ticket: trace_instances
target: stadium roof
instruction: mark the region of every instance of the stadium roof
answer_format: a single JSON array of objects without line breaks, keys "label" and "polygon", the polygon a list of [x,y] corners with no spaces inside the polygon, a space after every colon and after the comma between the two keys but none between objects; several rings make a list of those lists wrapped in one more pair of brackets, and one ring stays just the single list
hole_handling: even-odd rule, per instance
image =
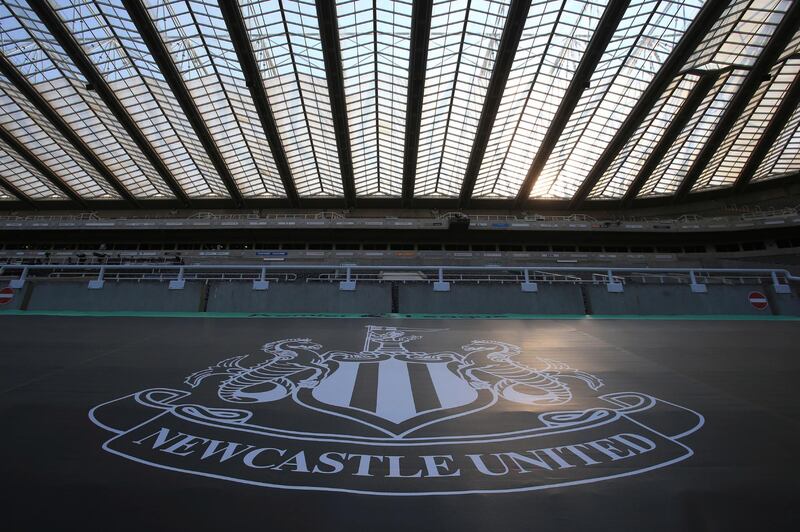
[{"label": "stadium roof", "polygon": [[0,13],[0,200],[20,200],[35,206],[67,200],[83,207],[106,200],[140,206],[154,200],[173,200],[174,204],[227,206],[337,204],[352,206],[380,197],[407,206],[433,198],[463,206],[483,199],[520,207],[530,199],[559,200],[573,208],[594,200],[615,200],[622,206],[644,197],[679,199],[698,191],[726,188],[735,192],[752,183],[797,174],[800,168],[800,1],[780,0],[544,0],[241,0],[237,1],[55,0],[1,0]]}]

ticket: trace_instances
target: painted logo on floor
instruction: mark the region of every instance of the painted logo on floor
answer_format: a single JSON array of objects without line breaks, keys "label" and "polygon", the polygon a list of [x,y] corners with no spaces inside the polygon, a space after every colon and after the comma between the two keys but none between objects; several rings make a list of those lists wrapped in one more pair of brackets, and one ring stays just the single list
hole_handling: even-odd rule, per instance
[{"label": "painted logo on floor", "polygon": [[187,376],[183,389],[151,388],[97,406],[88,413],[93,423],[115,434],[102,446],[106,451],[154,467],[260,486],[401,496],[524,491],[588,483],[642,473],[682,461],[693,454],[680,440],[699,429],[705,421],[699,413],[639,392],[599,393],[605,383],[598,377],[553,359],[538,359],[535,366],[524,361],[520,347],[498,340],[472,340],[457,351],[424,349],[425,339],[435,339],[442,330],[368,326],[360,351],[328,351],[309,339],[286,339],[266,343],[258,355],[234,356]]}]

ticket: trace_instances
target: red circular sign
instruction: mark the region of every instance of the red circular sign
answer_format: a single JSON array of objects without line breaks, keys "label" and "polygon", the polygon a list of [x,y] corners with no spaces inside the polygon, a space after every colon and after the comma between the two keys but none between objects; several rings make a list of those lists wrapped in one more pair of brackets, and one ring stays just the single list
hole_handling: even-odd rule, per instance
[{"label": "red circular sign", "polygon": [[7,287],[3,287],[5,288],[0,289],[0,305],[8,304],[13,300],[15,293],[14,289]]},{"label": "red circular sign", "polygon": [[767,298],[765,294],[759,291],[753,291],[749,293],[748,298],[751,305],[758,310],[765,310],[768,306],[768,302]]}]

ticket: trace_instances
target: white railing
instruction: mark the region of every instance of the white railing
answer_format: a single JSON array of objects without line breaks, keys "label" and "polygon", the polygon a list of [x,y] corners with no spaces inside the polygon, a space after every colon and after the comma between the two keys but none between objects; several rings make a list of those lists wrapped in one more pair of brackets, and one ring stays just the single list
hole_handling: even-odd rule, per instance
[{"label": "white railing", "polygon": [[278,280],[288,282],[298,279],[300,273],[306,273],[305,280],[338,282],[354,287],[357,281],[370,282],[385,281],[380,274],[387,271],[418,271],[430,274],[418,282],[430,282],[436,286],[450,283],[509,282],[531,285],[537,282],[552,283],[580,283],[607,284],[610,290],[627,283],[647,278],[681,284],[689,283],[693,290],[703,291],[704,283],[735,284],[771,282],[779,293],[789,292],[789,282],[800,282],[800,277],[784,269],[752,268],[748,269],[716,268],[652,268],[563,266],[551,267],[535,265],[526,266],[512,265],[479,266],[383,265],[363,265],[283,264],[221,265],[217,264],[197,265],[144,264],[100,265],[6,265],[0,267],[0,276],[9,279],[11,288],[21,288],[29,277],[63,278],[74,277],[95,277],[99,282],[105,279],[172,280],[183,281],[187,279],[210,280]]},{"label": "white railing", "polygon": [[489,221],[512,222],[516,221],[539,222],[549,221],[568,222],[594,222],[599,221],[595,218],[584,214],[554,215],[529,214],[520,216],[499,214],[469,214],[457,212],[449,212],[436,217],[442,219],[458,218],[459,217],[468,218],[472,221],[491,222]]},{"label": "white railing", "polygon": [[[465,273],[443,273],[441,278],[444,282],[477,284],[486,283],[519,283],[525,280],[523,274]],[[413,283],[430,283],[438,281],[439,277],[435,275],[427,276],[417,279],[387,279],[380,273],[350,273],[350,281],[386,282]],[[536,281],[550,283],[566,283],[577,284],[585,281],[579,277],[550,274],[543,272],[536,272],[540,275],[530,274],[530,281]],[[347,271],[337,271],[320,274],[314,277],[307,278],[305,282],[338,282],[347,280]]]},{"label": "white railing", "polygon": [[[104,280],[125,281],[167,281],[179,279],[179,270],[171,271],[155,271],[127,272],[105,272],[103,276]],[[182,278],[186,280],[211,281],[225,281],[229,282],[261,280],[260,272],[255,271],[251,272],[218,272],[184,273]],[[97,278],[98,272],[77,271],[57,272],[47,274],[47,279],[60,279],[64,280]],[[274,282],[292,282],[297,280],[297,274],[276,272],[265,276],[263,280]]]},{"label": "white railing", "polygon": [[591,276],[591,283],[595,284],[624,283],[626,279],[623,277],[613,275],[610,271],[603,273],[592,272]]}]

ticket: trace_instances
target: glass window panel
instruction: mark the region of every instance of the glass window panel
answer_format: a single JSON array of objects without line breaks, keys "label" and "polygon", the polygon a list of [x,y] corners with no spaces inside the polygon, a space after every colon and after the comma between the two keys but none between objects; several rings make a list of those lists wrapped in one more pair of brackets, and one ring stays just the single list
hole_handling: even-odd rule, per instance
[{"label": "glass window panel", "polygon": [[[72,0],[69,4],[54,1],[50,3],[83,50],[172,175],[190,197],[226,197],[228,193],[184,113],[167,84],[120,0]],[[53,37],[43,33],[43,38],[51,42]],[[76,70],[67,76],[80,77]],[[68,64],[68,59],[58,59]]]},{"label": "glass window panel", "polygon": [[[747,70],[754,62],[755,57],[760,54],[790,5],[787,1],[774,0],[740,1],[731,3],[690,59],[687,68],[711,69],[727,67],[706,99],[640,192],[640,196],[672,194],[676,192],[725,111],[747,75]],[[711,166],[715,169],[723,166],[723,158],[734,145],[736,135],[729,135],[722,144],[723,151],[715,155]],[[733,131],[741,132],[747,126],[747,119],[756,109],[757,104],[751,101],[744,117],[737,121]],[[715,182],[712,173],[705,172],[694,186],[706,187]],[[730,159],[720,177],[720,181],[731,182],[733,170]],[[787,49],[792,49],[798,43],[793,39]],[[763,85],[758,91],[768,90]]]},{"label": "glass window panel", "polygon": [[510,1],[483,0],[470,2],[440,0],[434,1],[421,120],[418,157],[416,169],[415,196],[457,196],[460,191],[493,68]]},{"label": "glass window panel", "polygon": [[196,104],[242,195],[246,197],[284,196],[285,192],[254,103],[252,99],[217,2],[205,0],[188,1],[148,2],[148,11],[182,78]]},{"label": "glass window panel", "polygon": [[531,197],[556,198],[571,198],[602,154],[680,39],[703,4],[703,0],[683,1],[661,0],[633,0],[630,4],[590,80],[590,87],[585,90],[531,193]]},{"label": "glass window panel", "polygon": [[356,193],[365,196],[397,196],[401,194],[402,185],[409,58],[412,1],[340,0],[337,4],[337,16],[342,57],[348,120]]},{"label": "glass window panel", "polygon": [[5,76],[0,75],[0,125],[79,196],[90,199],[119,197],[96,171],[58,131],[21,95]]},{"label": "glass window panel", "polygon": [[490,136],[473,193],[477,197],[513,197],[517,194],[583,55],[604,11],[606,2],[600,1],[575,2],[563,0],[532,3]]},{"label": "glass window panel", "polygon": [[731,100],[739,89],[747,74],[746,70],[733,70],[722,73],[712,89],[695,112],[692,118],[672,145],[666,155],[648,179],[640,192],[640,196],[671,194],[675,193],[713,131]]},{"label": "glass window panel", "polygon": [[4,188],[0,185],[0,201],[4,201],[13,200],[17,198],[14,196]]},{"label": "glass window panel", "polygon": [[27,6],[0,7],[2,20],[3,52],[25,78],[118,180],[136,197],[171,196],[170,191],[124,130],[94,92],[87,90],[85,80]]},{"label": "glass window panel", "polygon": [[790,86],[800,71],[800,59],[791,59],[777,65],[770,72],[770,80],[762,83],[695,184],[693,190],[718,187],[735,184],[739,174],[778,108]]},{"label": "glass window panel", "polygon": [[800,29],[794,35],[792,39],[784,50],[780,57],[779,56],[779,61],[784,60],[793,55],[797,55],[800,50]]},{"label": "glass window panel", "polygon": [[727,67],[751,67],[782,19],[784,14],[791,4],[789,0],[736,0],[729,5],[707,35],[688,60],[685,70],[698,69],[715,70]]},{"label": "glass window panel", "polygon": [[240,5],[250,39],[258,62],[263,83],[299,194],[303,196],[343,196],[343,190],[325,69],[315,3],[309,0],[241,0]]},{"label": "glass window panel", "polygon": [[0,140],[0,175],[21,192],[31,199],[66,199],[63,193],[55,187],[31,165],[3,142]]},{"label": "glass window panel", "polygon": [[779,177],[800,172],[800,106],[798,106],[780,133],[752,178],[753,182]]},{"label": "glass window panel", "polygon": [[688,75],[675,78],[652,108],[644,121],[617,156],[598,182],[589,197],[608,199],[623,197],[653,151],[657,146],[700,78],[696,75]]}]

